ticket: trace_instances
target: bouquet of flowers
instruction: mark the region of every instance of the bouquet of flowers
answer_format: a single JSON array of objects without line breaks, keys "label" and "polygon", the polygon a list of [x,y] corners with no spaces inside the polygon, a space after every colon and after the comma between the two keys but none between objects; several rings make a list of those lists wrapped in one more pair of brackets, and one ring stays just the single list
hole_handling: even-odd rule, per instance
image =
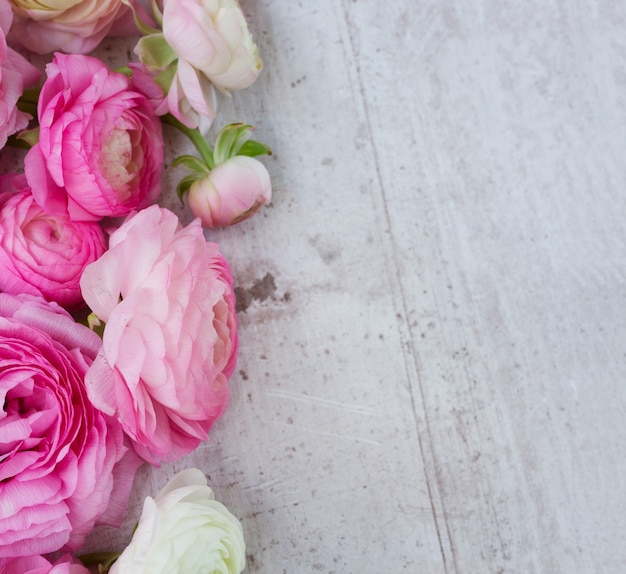
[{"label": "bouquet of flowers", "polygon": [[[154,0],[148,5],[137,0],[0,0],[0,148],[23,147],[23,168],[0,175],[0,389],[4,403],[0,415],[0,574],[86,573],[95,568],[101,573],[241,572],[246,565],[242,525],[214,496],[202,472],[191,467],[175,476],[157,496],[146,498],[138,525],[127,547],[119,554],[80,556],[81,546],[96,524],[120,526],[138,466],[178,460],[198,447],[229,403],[229,379],[235,368],[238,342],[232,274],[217,244],[206,239],[204,228],[230,225],[250,217],[272,198],[270,176],[258,157],[271,151],[251,137],[251,125],[240,123],[225,126],[210,146],[204,136],[216,116],[218,96],[251,86],[263,67],[238,0]],[[173,212],[159,206],[164,158],[163,123],[174,127],[190,138],[198,154],[179,156],[173,163],[189,171],[175,190],[197,218],[184,227]],[[113,30],[138,35],[133,61],[115,71],[89,53]],[[30,63],[29,53],[45,57],[45,71]]]}]

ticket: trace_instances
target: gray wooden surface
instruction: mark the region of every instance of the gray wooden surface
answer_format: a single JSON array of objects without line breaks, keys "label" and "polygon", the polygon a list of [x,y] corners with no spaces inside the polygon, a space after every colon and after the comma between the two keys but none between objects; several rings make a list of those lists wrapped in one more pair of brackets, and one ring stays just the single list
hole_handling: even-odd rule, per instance
[{"label": "gray wooden surface", "polygon": [[[626,4],[612,0],[449,0],[320,0],[316,1],[244,0],[266,68],[256,85],[221,102],[216,128],[236,119],[257,125],[256,137],[275,149],[267,164],[274,180],[274,201],[262,214],[231,229],[210,233],[231,261],[238,290],[241,348],[230,411],[214,428],[211,442],[177,464],[140,471],[129,518],[121,532],[100,531],[96,545],[120,546],[136,518],[143,496],[155,493],[177,469],[198,465],[208,474],[219,499],[243,520],[248,548],[248,573],[626,573],[626,480],[624,426],[626,403],[626,192]],[[163,201],[188,221],[191,214],[176,203],[171,187]],[[167,135],[174,150],[185,146],[172,134]]]}]

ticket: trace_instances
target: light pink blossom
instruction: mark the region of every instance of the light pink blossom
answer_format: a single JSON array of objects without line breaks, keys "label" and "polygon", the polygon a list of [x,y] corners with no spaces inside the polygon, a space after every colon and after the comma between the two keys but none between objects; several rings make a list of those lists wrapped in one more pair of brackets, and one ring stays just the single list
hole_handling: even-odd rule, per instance
[{"label": "light pink blossom", "polygon": [[160,121],[154,115],[150,104],[144,95],[129,88],[129,79],[125,75],[110,71],[102,61],[88,56],[55,54],[54,60],[47,67],[47,78],[42,89],[38,105],[40,128],[40,141],[30,149],[25,159],[25,173],[36,201],[48,212],[54,214],[68,214],[72,220],[97,220],[106,216],[122,216],[137,208],[145,207],[154,201],[160,192],[163,155],[163,144]]},{"label": "light pink blossom", "polygon": [[217,105],[215,92],[207,78],[197,71],[184,63],[177,66],[167,92],[154,80],[156,72],[152,72],[140,62],[132,62],[128,65],[132,71],[131,86],[136,90],[146,95],[151,104],[156,115],[161,116],[170,113],[186,126],[193,128],[200,126],[203,117],[203,129],[208,129],[216,114]]},{"label": "light pink blossom", "polygon": [[163,105],[155,110],[159,116],[169,112],[185,125],[193,128],[201,126],[204,117],[205,126],[207,130],[215,118],[217,106],[216,95],[212,85],[204,75],[184,61],[179,61],[174,76]]},{"label": "light pink blossom", "polygon": [[11,6],[8,0],[0,0],[0,148],[4,147],[9,136],[27,127],[29,120],[31,116],[17,109],[17,101],[22,95],[25,87],[34,87],[39,80],[41,73],[21,55],[7,46],[6,37],[11,27],[13,18]]},{"label": "light pink blossom", "polygon": [[215,243],[205,241],[199,219],[184,228],[172,212],[154,205],[130,217],[111,235],[109,249],[100,259],[86,268],[81,279],[83,297],[90,308],[105,324],[102,348],[86,376],[89,397],[97,408],[119,420],[141,457],[154,464],[177,459],[193,450],[207,435],[214,421],[223,414],[229,400],[228,378],[234,370],[237,350],[237,328],[232,280],[228,265]]},{"label": "light pink blossom", "polygon": [[203,178],[195,181],[190,187],[188,197],[189,206],[194,215],[200,217],[203,225],[209,228],[227,226],[244,220],[252,216],[264,205],[271,201],[272,190],[269,173],[263,164],[254,158],[245,156],[235,156],[218,165]]},{"label": "light pink blossom", "polygon": [[163,36],[176,53],[180,61],[185,62],[206,76],[215,87],[224,90],[239,90],[250,86],[257,78],[262,68],[262,64],[245,19],[237,0],[164,0],[163,17]]},{"label": "light pink blossom", "polygon": [[188,127],[196,128],[202,123],[207,128],[216,116],[216,103],[215,88],[223,92],[243,89],[251,85],[261,72],[263,65],[240,7],[236,0],[163,0],[162,31],[139,42],[135,50],[141,61],[147,64],[143,72],[155,78],[169,68],[173,70],[169,84],[160,87],[163,97],[159,105],[155,106],[156,114],[170,113]]},{"label": "light pink blossom", "polygon": [[11,37],[33,52],[43,54],[59,51],[84,54],[93,50],[109,32],[115,22],[131,14],[121,0],[10,0],[17,15],[14,32]]},{"label": "light pink blossom", "polygon": [[74,222],[65,215],[49,215],[35,201],[23,175],[9,174],[0,178],[0,290],[13,294],[28,293],[41,296],[49,301],[54,301],[66,308],[73,308],[82,303],[79,280],[86,265],[94,261],[104,253],[106,246],[105,235],[97,222]]},{"label": "light pink blossom", "polygon": [[71,556],[67,555],[52,563],[42,556],[37,555],[12,559],[8,561],[0,566],[0,574],[89,574],[89,570],[80,563],[74,560]]},{"label": "light pink blossom", "polygon": [[102,344],[99,337],[87,328],[77,323],[57,305],[26,295],[15,296],[0,292],[0,405],[0,503],[0,559],[46,554],[64,548],[70,551],[78,549],[97,522],[120,526],[138,461],[136,455],[125,446],[123,432],[117,421],[96,410],[89,401],[83,379],[88,368]]}]

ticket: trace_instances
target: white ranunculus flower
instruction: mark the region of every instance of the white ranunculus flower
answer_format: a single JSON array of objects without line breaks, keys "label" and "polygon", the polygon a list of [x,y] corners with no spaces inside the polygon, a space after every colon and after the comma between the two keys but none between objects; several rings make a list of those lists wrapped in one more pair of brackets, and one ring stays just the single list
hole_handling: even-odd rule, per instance
[{"label": "white ranunculus flower", "polygon": [[193,468],[184,471],[175,476],[155,498],[146,498],[139,523],[131,541],[110,570],[110,574],[240,574],[245,567],[245,546],[242,527],[237,518],[231,514],[225,506],[215,500],[213,492],[206,482],[205,476],[200,470]]}]

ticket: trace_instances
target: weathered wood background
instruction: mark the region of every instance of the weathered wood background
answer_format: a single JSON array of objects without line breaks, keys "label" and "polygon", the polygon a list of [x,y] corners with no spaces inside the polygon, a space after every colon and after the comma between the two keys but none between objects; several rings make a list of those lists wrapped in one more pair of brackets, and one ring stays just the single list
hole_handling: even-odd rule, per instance
[{"label": "weathered wood background", "polygon": [[[626,403],[626,3],[609,0],[398,0],[390,3],[373,0],[244,0],[266,68],[256,85],[228,100],[222,97],[215,129],[237,119],[257,126],[256,136],[276,151],[266,162],[274,179],[274,201],[262,214],[231,229],[210,233],[231,260],[239,297],[241,348],[230,411],[214,428],[211,442],[183,461],[139,474],[130,517],[121,532],[99,532],[98,545],[122,546],[139,512],[142,497],[156,492],[176,470],[197,465],[207,473],[219,499],[241,518],[247,536],[249,573],[626,573],[626,445],[623,434]],[[173,184],[182,173],[171,172],[164,202],[190,221],[190,213],[174,199]],[[175,152],[185,145],[168,131]],[[103,49],[114,52],[121,45],[111,40]]]}]

